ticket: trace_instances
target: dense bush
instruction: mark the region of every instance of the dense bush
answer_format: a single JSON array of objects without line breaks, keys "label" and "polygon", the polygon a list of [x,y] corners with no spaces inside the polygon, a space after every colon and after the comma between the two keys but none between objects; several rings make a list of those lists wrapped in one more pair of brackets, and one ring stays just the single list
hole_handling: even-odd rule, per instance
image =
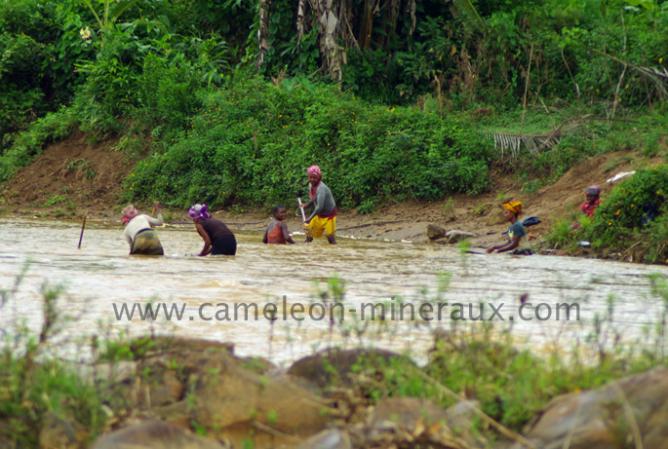
[{"label": "dense bush", "polygon": [[312,163],[319,163],[325,172],[325,181],[333,190],[341,206],[353,207],[367,200],[435,200],[450,192],[479,193],[487,187],[490,146],[468,123],[455,116],[443,117],[414,108],[371,106],[333,88],[297,80],[286,81],[277,86],[255,78],[230,83],[224,90],[207,95],[203,111],[193,118],[193,129],[187,137],[140,163],[126,184],[130,197],[138,200],[159,199],[175,206],[184,206],[196,200],[221,205],[237,204],[265,205],[271,202],[291,200],[298,193],[303,194],[306,184],[304,169]]},{"label": "dense bush", "polygon": [[653,169],[640,170],[629,179],[617,186],[599,208],[597,209],[591,230],[597,239],[610,240],[617,239],[625,234],[646,226],[657,217],[668,210],[666,209],[668,194],[668,166],[664,165]]},{"label": "dense bush", "polygon": [[71,108],[63,108],[60,110],[49,114],[37,120],[29,129],[18,134],[13,145],[0,159],[0,182],[6,181],[20,168],[30,163],[33,157],[41,153],[45,146],[52,142],[61,140],[68,136],[73,131],[77,124],[76,112]]},{"label": "dense bush", "polygon": [[655,168],[640,170],[633,176],[616,187],[597,210],[592,221],[585,223],[581,231],[572,237],[591,240],[595,249],[603,249],[617,251],[627,251],[633,249],[633,254],[640,254],[645,261],[666,263],[668,259],[668,182],[668,165],[664,164]]},{"label": "dense bush", "polygon": [[80,37],[80,30],[84,22],[79,11],[74,10],[75,2],[46,2],[35,0],[0,0],[0,93],[0,132],[2,149],[8,147],[12,140],[11,134],[26,128],[28,124],[46,113],[57,109],[65,102],[69,101],[79,79],[75,66],[77,62],[91,56],[92,47]]},{"label": "dense bush", "polygon": [[[343,69],[343,84],[368,100],[400,103],[412,100],[422,94],[436,92],[459,104],[491,101],[504,108],[513,108],[522,103],[526,87],[528,101],[537,105],[541,98],[558,98],[610,103],[617,96],[622,105],[636,105],[656,102],[664,96],[651,77],[637,68],[663,66],[668,50],[668,35],[662,31],[668,26],[668,2],[660,0],[615,0],[604,2],[593,0],[548,0],[514,1],[481,0],[474,2],[448,2],[428,1],[416,2],[414,14],[405,9],[393,10],[396,5],[389,1],[380,1],[376,13],[370,19],[365,11],[367,1],[351,1],[348,11],[353,17],[343,18],[339,41],[346,50],[346,63]],[[270,44],[265,71],[274,77],[283,71],[292,74],[310,73],[318,61],[317,42],[310,33],[299,43],[295,38],[295,4],[280,2],[272,4],[268,31]],[[474,4],[478,13],[462,6],[467,4]]]}]

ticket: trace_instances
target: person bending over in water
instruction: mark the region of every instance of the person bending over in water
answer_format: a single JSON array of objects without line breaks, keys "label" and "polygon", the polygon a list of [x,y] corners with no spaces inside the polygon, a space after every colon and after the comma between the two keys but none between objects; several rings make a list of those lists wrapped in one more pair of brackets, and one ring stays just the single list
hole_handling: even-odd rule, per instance
[{"label": "person bending over in water", "polygon": [[164,251],[156,231],[151,228],[155,226],[160,226],[164,223],[162,216],[159,212],[159,206],[155,205],[158,212],[158,217],[154,218],[145,214],[140,214],[138,210],[131,204],[122,209],[122,221],[125,226],[123,234],[130,246],[130,255],[164,255]]},{"label": "person bending over in water", "polygon": [[306,242],[311,242],[314,237],[320,237],[324,232],[330,244],[336,244],[335,234],[336,230],[336,204],[330,188],[322,181],[322,175],[319,166],[313,165],[307,169],[307,173],[310,185],[309,194],[310,200],[303,208],[313,205],[314,208],[310,216],[307,218],[304,226],[307,233]]},{"label": "person bending over in water", "polygon": [[502,204],[504,211],[504,216],[511,224],[507,232],[509,241],[503,244],[487,248],[487,253],[512,251],[517,249],[520,244],[521,239],[526,235],[526,231],[523,225],[519,220],[519,216],[522,211],[522,204],[520,201],[512,200]]},{"label": "person bending over in water", "polygon": [[195,224],[197,230],[205,243],[199,255],[199,256],[214,255],[236,255],[237,243],[235,237],[231,230],[221,221],[212,217],[209,212],[206,204],[194,204],[189,210],[188,214]]},{"label": "person bending over in water", "polygon": [[277,205],[272,210],[272,221],[265,232],[263,239],[263,243],[268,244],[284,244],[288,243],[293,244],[295,243],[288,231],[287,224],[285,223],[286,215],[286,208],[282,205]]}]

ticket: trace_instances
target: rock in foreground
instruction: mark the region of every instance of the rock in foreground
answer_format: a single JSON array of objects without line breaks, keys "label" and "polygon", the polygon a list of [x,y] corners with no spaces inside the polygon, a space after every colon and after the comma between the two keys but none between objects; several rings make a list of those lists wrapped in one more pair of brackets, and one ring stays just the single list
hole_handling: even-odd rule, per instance
[{"label": "rock in foreground", "polygon": [[[585,392],[569,394],[553,400],[531,428],[526,437],[540,449],[559,449],[566,447],[573,449],[647,448],[656,449],[668,449],[668,369],[661,368],[613,382],[601,388]],[[521,449],[518,444],[512,449]]]},{"label": "rock in foreground", "polygon": [[357,366],[379,366],[387,364],[392,358],[400,358],[412,364],[410,359],[388,350],[378,349],[352,349],[346,350],[333,348],[324,350],[296,361],[288,370],[288,375],[304,379],[316,386],[322,388],[334,384],[349,385],[353,380],[351,376]]},{"label": "rock in foreground", "polygon": [[177,427],[158,421],[148,421],[113,432],[102,437],[93,445],[92,449],[226,449],[226,447],[221,445],[215,441],[202,438],[194,435]]}]

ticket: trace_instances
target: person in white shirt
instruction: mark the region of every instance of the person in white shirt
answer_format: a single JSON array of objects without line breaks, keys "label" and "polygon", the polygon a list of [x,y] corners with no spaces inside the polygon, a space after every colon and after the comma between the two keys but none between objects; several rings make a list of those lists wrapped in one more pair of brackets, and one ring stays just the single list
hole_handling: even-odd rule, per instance
[{"label": "person in white shirt", "polygon": [[130,255],[164,255],[164,251],[156,231],[152,227],[163,225],[163,218],[159,210],[159,206],[156,206],[158,213],[158,217],[154,218],[146,214],[140,214],[138,210],[131,204],[122,209],[122,221],[125,226],[123,235],[130,246]]}]

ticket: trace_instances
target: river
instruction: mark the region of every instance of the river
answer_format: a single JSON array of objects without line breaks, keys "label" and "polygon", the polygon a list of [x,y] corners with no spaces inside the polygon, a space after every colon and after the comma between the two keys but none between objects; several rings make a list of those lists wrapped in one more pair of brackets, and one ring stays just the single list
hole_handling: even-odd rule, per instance
[{"label": "river", "polygon": [[[109,336],[157,333],[234,342],[237,354],[264,356],[283,364],[323,347],[331,340],[352,345],[358,337],[368,343],[399,351],[408,349],[420,360],[431,345],[430,331],[439,326],[450,327],[449,313],[458,310],[468,316],[469,303],[476,319],[481,301],[499,311],[494,320],[500,329],[511,325],[518,341],[538,347],[555,344],[567,350],[588,335],[594,315],[606,313],[611,296],[614,300],[615,326],[628,344],[643,339],[643,329],[656,320],[662,306],[660,300],[651,296],[648,275],[656,272],[668,277],[668,268],[570,257],[461,254],[456,248],[433,245],[342,239],[335,248],[320,240],[309,245],[263,246],[260,235],[240,233],[237,257],[195,257],[202,243],[193,226],[159,228],[166,258],[128,257],[127,243],[121,238],[121,228],[90,227],[85,233],[82,248],[78,251],[79,226],[73,223],[43,222],[6,219],[0,221],[0,289],[11,290],[18,274],[27,266],[27,272],[15,294],[0,311],[0,327],[5,335],[13,333],[20,324],[36,332],[42,323],[41,289],[45,282],[65,288],[57,303],[65,318],[52,350],[63,352],[63,357],[84,357],[85,343],[91,335]],[[311,306],[312,317],[300,313],[299,307],[322,302],[320,295],[333,275],[345,282],[345,321],[330,333],[328,319],[319,320],[323,307]],[[131,320],[116,318],[121,308],[148,303],[155,307],[162,303],[185,311],[183,319]],[[260,305],[259,311],[271,311],[270,302],[276,303],[278,321],[232,319],[235,304]],[[359,319],[364,303],[384,302],[389,318],[391,304],[395,304],[395,320],[370,321],[371,308],[366,308],[366,330]],[[400,299],[415,303],[414,312],[431,321],[399,320]],[[446,273],[450,281],[439,300],[449,305],[440,309],[442,321],[437,320],[438,305],[433,303]],[[562,303],[577,304],[580,319],[565,319]],[[521,295],[531,305],[519,316]],[[431,306],[417,307],[423,299],[431,301]],[[485,317],[495,315],[491,307],[486,307]],[[405,319],[411,310],[404,304]]]}]

